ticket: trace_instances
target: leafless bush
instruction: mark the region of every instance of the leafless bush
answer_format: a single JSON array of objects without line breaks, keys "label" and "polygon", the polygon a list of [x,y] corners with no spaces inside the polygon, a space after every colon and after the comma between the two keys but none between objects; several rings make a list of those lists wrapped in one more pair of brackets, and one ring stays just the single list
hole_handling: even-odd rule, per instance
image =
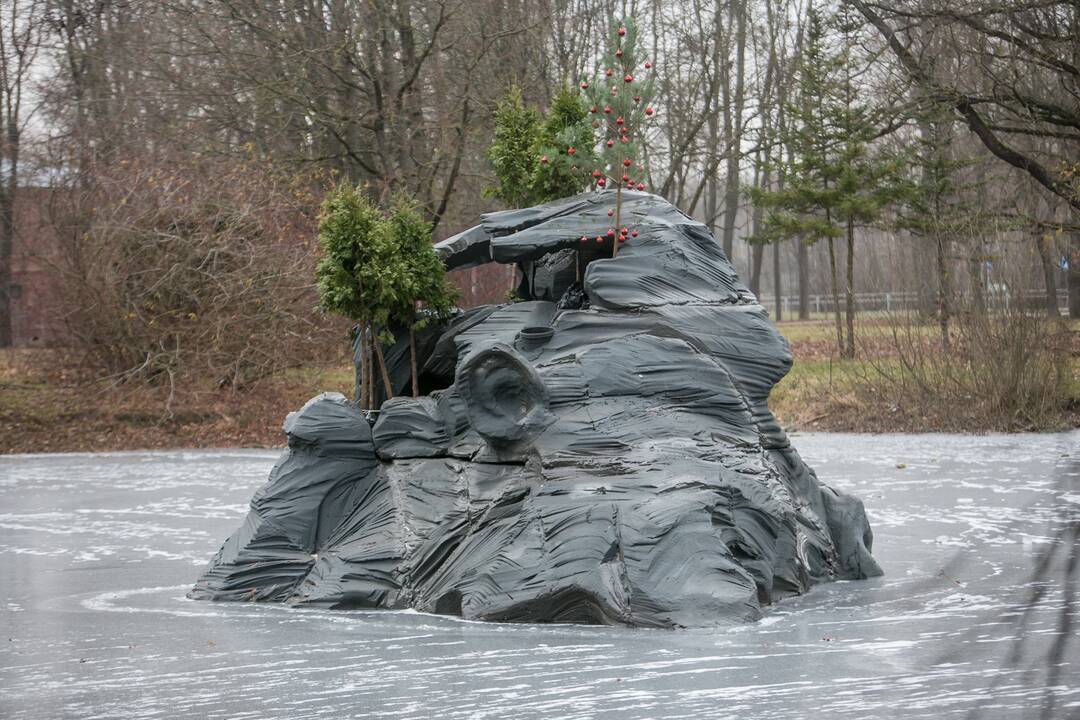
[{"label": "leafless bush", "polygon": [[936,327],[910,313],[894,313],[887,323],[888,331],[871,342],[877,344],[860,376],[859,389],[864,397],[887,402],[895,413],[911,416],[913,429],[918,428],[918,418],[933,419],[935,427],[963,431],[975,426],[1006,431],[1048,429],[1066,424],[1070,415],[1075,416],[1078,403],[1076,381],[1072,369],[1072,335],[1063,323],[1049,319],[1037,311],[1015,306],[986,311],[966,310],[952,319],[947,342]]},{"label": "leafless bush", "polygon": [[183,379],[211,377],[217,384],[239,387],[284,367],[325,355],[328,347],[343,346],[341,329],[316,312],[313,282],[313,221],[318,198],[310,191],[312,177],[280,177],[263,167],[255,169],[240,161],[189,160],[166,162],[117,161],[55,194],[51,215],[62,231],[59,265],[70,342],[84,353],[86,360],[117,380],[167,381],[173,389]]}]

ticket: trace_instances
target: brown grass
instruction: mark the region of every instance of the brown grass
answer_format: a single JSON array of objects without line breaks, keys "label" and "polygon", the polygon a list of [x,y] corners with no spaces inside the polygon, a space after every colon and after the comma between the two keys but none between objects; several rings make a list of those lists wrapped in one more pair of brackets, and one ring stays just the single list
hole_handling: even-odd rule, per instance
[{"label": "brown grass", "polygon": [[270,447],[283,445],[281,426],[286,414],[322,390],[334,390],[348,394],[352,386],[351,369],[338,365],[282,372],[243,390],[212,387],[186,387],[169,402],[169,387],[142,384],[115,385],[96,379],[58,352],[37,350],[0,352],[0,453],[99,451],[141,449],[223,447]]},{"label": "brown grass", "polygon": [[[218,388],[208,381],[203,387],[184,386],[169,403],[169,387],[136,383],[117,385],[94,378],[94,373],[58,351],[42,350],[0,350],[0,453],[94,451],[164,448],[234,447],[276,447],[284,443],[281,427],[285,415],[319,392],[329,390],[351,395],[352,372],[344,357],[328,358],[325,364],[280,372],[244,389]],[[955,393],[936,402],[921,401],[925,394],[896,391],[880,379],[899,372],[902,364],[888,324],[877,320],[861,329],[860,356],[854,360],[839,360],[829,322],[780,323],[780,331],[789,339],[796,362],[792,370],[773,391],[769,404],[784,428],[805,430],[880,432],[982,432],[998,430],[1055,430],[1080,425],[1080,321],[1067,329],[1066,364],[1068,385],[1057,412],[1046,412],[1038,417],[1022,417],[1022,424],[974,398]],[[934,326],[907,328],[927,340],[920,348],[929,353],[933,349]]]}]

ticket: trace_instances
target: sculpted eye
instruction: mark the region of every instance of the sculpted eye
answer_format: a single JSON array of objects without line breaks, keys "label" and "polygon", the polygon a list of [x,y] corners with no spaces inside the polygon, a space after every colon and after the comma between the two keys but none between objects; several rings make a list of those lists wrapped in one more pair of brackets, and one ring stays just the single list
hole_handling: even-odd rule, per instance
[{"label": "sculpted eye", "polygon": [[471,425],[492,445],[505,447],[529,442],[547,427],[553,419],[548,410],[548,394],[542,381],[533,368],[511,348],[505,345],[497,344],[472,354],[458,371],[457,384],[459,392],[465,401]]}]

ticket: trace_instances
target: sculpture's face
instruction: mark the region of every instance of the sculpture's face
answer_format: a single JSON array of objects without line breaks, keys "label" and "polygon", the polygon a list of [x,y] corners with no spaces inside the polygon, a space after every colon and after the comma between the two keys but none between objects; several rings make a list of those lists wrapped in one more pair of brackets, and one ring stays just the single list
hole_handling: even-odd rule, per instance
[{"label": "sculpture's face", "polygon": [[[581,259],[612,248],[577,242],[607,227],[614,194],[601,192],[534,209],[489,215],[482,226],[440,244],[449,267],[487,257],[521,263],[532,300],[465,315],[443,334],[426,366],[453,370],[453,384],[425,399],[396,399],[384,404],[371,436],[379,460],[357,485],[363,489],[290,596],[294,601],[411,607],[487,619],[622,622],[653,625],[700,625],[758,616],[762,604],[834,577],[862,577],[879,571],[869,555],[869,530],[859,502],[821,487],[793,450],[767,408],[767,394],[792,364],[788,348],[750,292],[742,286],[708,230],[653,195],[624,192],[621,223],[638,231],[613,258]],[[393,528],[380,524],[378,507],[398,518]],[[583,273],[585,304],[570,287]]]}]

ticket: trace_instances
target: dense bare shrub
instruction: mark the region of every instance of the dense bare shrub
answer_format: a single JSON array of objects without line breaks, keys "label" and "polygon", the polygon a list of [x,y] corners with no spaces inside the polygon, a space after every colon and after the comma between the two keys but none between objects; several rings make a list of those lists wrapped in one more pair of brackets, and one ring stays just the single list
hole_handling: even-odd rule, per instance
[{"label": "dense bare shrub", "polygon": [[85,353],[85,358],[114,378],[166,380],[174,385],[184,377],[211,377],[220,385],[241,386],[282,368],[323,356],[343,338],[342,329],[317,312],[313,281],[314,252],[312,242],[317,200],[310,177],[277,177],[263,167],[252,171],[243,162],[171,159],[157,164],[121,161],[95,170],[91,179],[61,192],[51,215],[63,230],[59,264],[71,343]]},{"label": "dense bare shrub", "polygon": [[1064,323],[1050,319],[1037,311],[1014,305],[981,312],[968,310],[953,320],[948,344],[924,321],[910,314],[894,314],[888,321],[889,332],[872,341],[881,345],[873,351],[860,380],[860,391],[864,398],[887,402],[895,413],[928,420],[928,425],[940,429],[967,430],[978,427],[1009,431],[1051,428],[1065,424],[1077,413],[1078,389],[1071,358],[1073,335]]}]

